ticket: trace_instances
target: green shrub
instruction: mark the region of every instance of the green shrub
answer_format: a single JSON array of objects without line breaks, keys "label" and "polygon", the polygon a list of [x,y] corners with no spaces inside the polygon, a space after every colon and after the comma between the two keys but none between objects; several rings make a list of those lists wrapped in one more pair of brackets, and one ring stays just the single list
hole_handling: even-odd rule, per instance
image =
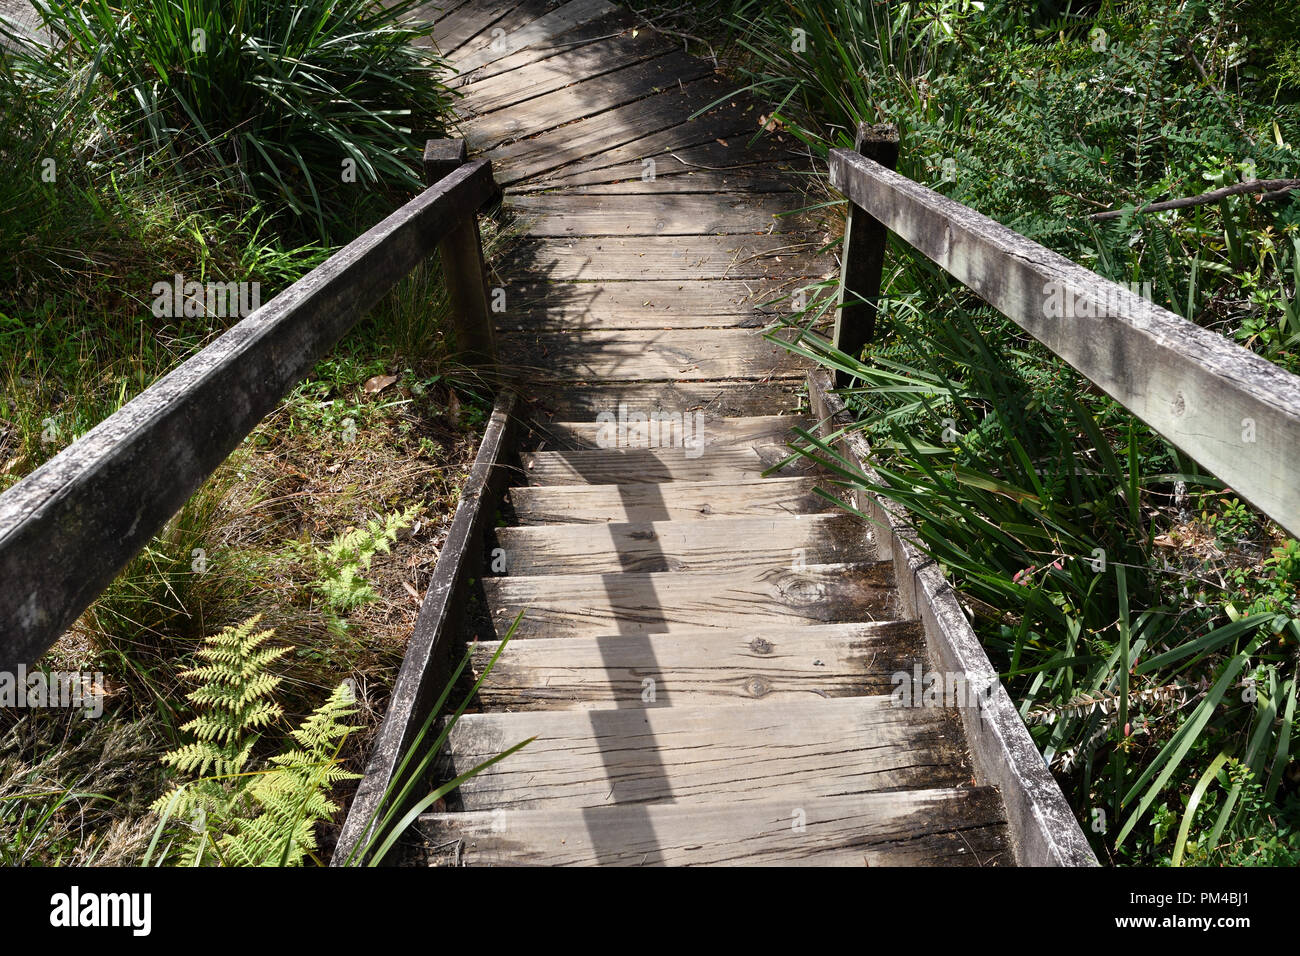
[{"label": "green shrub", "polygon": [[14,60],[17,68],[50,88],[69,87],[103,104],[106,131],[100,148],[130,152],[151,164],[180,164],[193,176],[203,174],[325,236],[330,228],[350,232],[355,216],[374,202],[376,187],[419,188],[417,136],[439,130],[450,98],[440,78],[444,66],[429,49],[415,44],[431,27],[415,19],[417,0],[311,0],[290,4],[259,0],[33,0],[56,41],[50,49],[28,44]]},{"label": "green shrub", "polygon": [[[889,244],[878,338],[862,355],[842,355],[807,339],[795,348],[859,379],[844,397],[871,441],[884,484],[872,489],[907,506],[922,544],[946,569],[974,611],[977,628],[1101,856],[1116,861],[1171,862],[1173,845],[1216,846],[1222,833],[1264,839],[1271,818],[1239,798],[1238,782],[1207,781],[1217,810],[1177,835],[1193,783],[1221,753],[1257,780],[1261,803],[1279,813],[1295,762],[1292,738],[1300,614],[1293,578],[1293,549],[1279,534],[1191,462],[925,259],[895,240]],[[819,152],[850,144],[857,123],[893,121],[902,131],[899,170],[1119,282],[1136,283],[1158,303],[1296,368],[1299,201],[1264,203],[1243,197],[1158,215],[1127,212],[1112,221],[1090,222],[1089,214],[1202,192],[1245,178],[1294,177],[1300,113],[1287,85],[1285,44],[1251,44],[1265,5],[1106,3],[1075,15],[1070,5],[980,4],[954,0],[894,5],[792,0],[780,6],[741,2],[734,18],[753,88],[770,99],[779,125]],[[837,471],[842,481],[863,484],[824,442],[808,436],[801,450]],[[794,320],[805,328],[825,318],[825,298]]]}]

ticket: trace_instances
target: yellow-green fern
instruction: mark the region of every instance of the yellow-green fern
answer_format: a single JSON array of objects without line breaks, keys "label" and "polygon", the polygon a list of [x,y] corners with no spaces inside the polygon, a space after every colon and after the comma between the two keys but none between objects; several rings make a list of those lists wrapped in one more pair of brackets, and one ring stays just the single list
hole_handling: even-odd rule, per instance
[{"label": "yellow-green fern", "polygon": [[289,649],[264,646],[274,635],[272,630],[255,631],[259,616],[209,637],[198,654],[204,663],[182,673],[204,683],[188,697],[200,712],[181,728],[195,739],[163,756],[163,763],[196,779],[179,784],[153,805],[164,816],[158,835],[170,825],[171,838],[162,856],[193,864],[248,865],[297,865],[316,849],[315,824],[338,811],[327,793],[336,782],[357,777],[338,767],[338,753],[347,734],[354,728],[344,723],[355,711],[350,687],[341,684],[326,702],[291,733],[296,744],[256,771],[248,766],[260,732],[283,714],[281,707],[270,699],[282,680],[266,670]]}]

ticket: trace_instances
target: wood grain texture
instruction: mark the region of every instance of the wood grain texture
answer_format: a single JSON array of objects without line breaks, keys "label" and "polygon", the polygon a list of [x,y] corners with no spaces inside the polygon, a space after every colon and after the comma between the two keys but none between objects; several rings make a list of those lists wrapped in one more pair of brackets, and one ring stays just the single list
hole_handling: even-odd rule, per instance
[{"label": "wood grain texture", "polygon": [[[655,425],[645,411],[638,412],[635,406],[626,406],[620,410],[611,411],[612,418],[605,421],[569,422],[551,422],[537,427],[548,448],[568,450],[594,449],[604,447],[653,448],[676,435],[676,419],[667,427],[661,422]],[[782,443],[796,438],[793,428],[811,429],[815,422],[803,415],[776,415],[741,418],[720,417],[701,413],[692,417],[688,427],[693,433],[698,426],[698,433],[705,447]]]},{"label": "wood grain texture", "polygon": [[[751,122],[723,104],[693,119],[686,119],[730,92],[728,81],[711,76],[693,81],[569,124],[561,128],[491,150],[486,156],[493,161],[499,183],[505,185],[558,169],[572,162],[588,159],[594,154],[646,139],[649,135],[685,125],[698,124],[700,130],[714,133],[714,138],[747,129]],[[641,156],[655,155],[644,151]]]},{"label": "wood grain texture", "polygon": [[525,238],[512,245],[498,265],[498,271],[508,284],[532,281],[540,274],[559,280],[671,280],[825,278],[834,261],[816,252],[823,247],[822,237],[729,235],[580,238]]},{"label": "wood grain texture", "polygon": [[[430,846],[439,848],[432,865],[659,866],[998,866],[1012,862],[997,792],[989,788],[923,790],[824,797],[794,807],[789,800],[747,802],[739,805],[684,803],[555,810],[481,812],[424,815],[416,825]],[[795,827],[796,813],[802,813],[803,828]]]},{"label": "wood grain texture", "polygon": [[778,565],[737,565],[725,572],[680,572],[543,575],[484,579],[483,586],[499,637],[521,611],[525,612],[515,638],[664,633],[708,627],[759,627],[892,619],[895,611],[892,567],[885,563],[809,565],[798,571],[788,562]]},{"label": "wood grain texture", "polygon": [[[835,348],[856,359],[874,337],[883,266],[887,242],[887,230],[879,220],[850,203],[847,213],[841,257],[841,280],[831,341]],[[899,135],[897,127],[891,124],[868,125],[859,124],[855,139],[855,151],[891,170],[896,166],[899,149]],[[843,369],[835,372],[837,385],[843,388],[853,386],[855,379]]]},{"label": "wood grain texture", "polygon": [[713,192],[703,195],[665,193],[661,191],[612,196],[562,192],[511,197],[504,205],[532,236],[632,236],[808,233],[818,227],[816,218],[796,213],[809,204],[796,193],[752,194],[741,192]]},{"label": "wood grain texture", "polygon": [[[657,57],[676,48],[669,40],[641,33],[634,37],[629,32],[622,35],[590,43],[523,65],[511,71],[463,83],[458,87],[463,97],[457,105],[468,125],[475,126],[477,117],[568,87],[577,82],[602,76],[616,70]],[[466,72],[462,61],[457,60],[462,72]]]},{"label": "wood grain texture", "polygon": [[516,369],[526,370],[531,381],[574,382],[788,378],[797,378],[809,367],[809,361],[750,329],[656,330],[601,330],[566,332],[510,332],[500,335],[500,354]]},{"label": "wood grain texture", "polygon": [[[477,696],[484,709],[496,711],[697,706],[771,702],[792,699],[890,695],[900,682],[912,680],[913,666],[923,661],[925,650],[920,628],[915,622],[834,624],[766,630],[719,630],[632,637],[621,635],[592,638],[542,638],[511,643],[488,675]],[[473,645],[473,668],[481,673],[499,645],[490,641]]]},{"label": "wood grain texture", "polygon": [[[460,74],[470,74],[488,65],[505,59],[538,43],[546,43],[559,34],[617,12],[618,8],[605,0],[572,0],[558,4],[549,0],[545,2],[523,3],[496,24],[504,33],[483,38],[466,45],[455,58],[455,65]],[[520,76],[521,84],[527,85],[532,77]]]},{"label": "wood grain texture", "polygon": [[520,6],[520,0],[476,0],[458,7],[437,20],[433,36],[433,43],[443,55],[453,54],[475,36],[487,30],[510,11]]},{"label": "wood grain texture", "polygon": [[521,455],[524,476],[530,485],[624,485],[686,481],[744,480],[761,478],[771,468],[775,477],[789,477],[812,473],[813,467],[806,459],[797,457],[786,445],[776,443],[696,448],[678,447],[531,452]]},{"label": "wood grain texture", "polygon": [[958,786],[971,780],[955,715],[942,708],[898,708],[889,697],[854,697],[748,705],[483,714],[463,715],[452,729],[440,761],[440,777],[448,780],[529,737],[537,737],[530,744],[466,782],[455,791],[462,810],[594,807],[662,801],[737,804],[760,800],[812,801],[824,797],[895,790]]},{"label": "wood grain texture", "polygon": [[816,565],[875,559],[869,532],[856,517],[846,513],[723,518],[710,521],[665,521],[497,529],[497,542],[503,550],[504,574],[517,575],[560,573],[586,574],[625,571],[723,571],[739,563],[778,565],[799,559]]},{"label": "wood grain texture", "polygon": [[477,149],[486,149],[526,137],[531,137],[642,99],[671,87],[710,75],[713,71],[711,66],[674,49],[657,57],[624,66],[612,72],[587,79],[579,78],[570,86],[516,103],[506,110],[498,110],[478,117],[467,126],[470,143]]},{"label": "wood grain texture", "polygon": [[620,403],[648,412],[656,409],[684,413],[697,411],[734,417],[777,414],[799,408],[802,400],[798,393],[799,383],[787,379],[707,382],[670,381],[635,383],[565,384],[528,383],[523,391],[535,418],[541,421],[587,419],[594,420],[602,412],[617,412]]},{"label": "wood grain texture", "polygon": [[282,397],[357,320],[458,226],[473,216],[494,191],[490,167],[481,160],[469,163],[392,214],[252,314],[0,496],[0,661],[0,665],[29,663],[39,656],[76,618]]},{"label": "wood grain texture", "polygon": [[625,485],[525,486],[512,488],[509,493],[515,519],[522,525],[663,521],[710,521],[733,517],[822,513],[837,507],[813,489],[828,482],[811,477],[711,481],[676,481],[667,486],[656,484]]},{"label": "wood grain texture", "polygon": [[496,326],[503,331],[526,330],[538,331],[697,328],[762,328],[772,323],[772,316],[793,311],[793,296],[808,283],[797,279],[722,280],[690,282],[683,280],[596,281],[588,282],[562,281],[518,283],[504,286],[506,310],[495,315]]},{"label": "wood grain texture", "polygon": [[790,150],[786,144],[765,138],[754,144],[742,133],[735,143],[717,137],[698,141],[688,145],[666,142],[648,150],[649,139],[600,154],[515,186],[515,192],[553,191],[558,189],[585,190],[598,194],[613,184],[641,184],[646,173],[646,160],[652,160],[656,180],[647,186],[700,176],[722,179],[756,176],[771,177],[773,190],[761,188],[757,191],[798,191],[812,171],[806,157]]},{"label": "wood grain texture", "polygon": [[1100,388],[1293,534],[1300,534],[1300,483],[1295,480],[1296,449],[1300,447],[1300,378],[1207,329],[1201,328],[960,204],[858,155],[835,149],[830,166],[832,183],[888,227],[1009,317]]},{"label": "wood grain texture", "polygon": [[[550,188],[517,190],[518,196],[664,196],[682,194],[742,193],[751,197],[766,194],[797,194],[796,184],[788,177],[775,173],[765,166],[755,165],[720,171],[688,170],[669,175],[655,171],[654,179],[642,178],[649,175],[651,168],[639,163],[636,168],[614,167],[616,172],[626,170],[621,176],[585,185],[557,184]],[[597,173],[591,177],[604,179]]]},{"label": "wood grain texture", "polygon": [[454,88],[461,88],[499,76],[503,76],[535,63],[579,49],[584,46],[616,39],[630,34],[634,26],[634,17],[625,9],[621,7],[614,11],[555,34],[548,38],[536,40],[505,56],[469,70],[463,70],[448,83]]}]

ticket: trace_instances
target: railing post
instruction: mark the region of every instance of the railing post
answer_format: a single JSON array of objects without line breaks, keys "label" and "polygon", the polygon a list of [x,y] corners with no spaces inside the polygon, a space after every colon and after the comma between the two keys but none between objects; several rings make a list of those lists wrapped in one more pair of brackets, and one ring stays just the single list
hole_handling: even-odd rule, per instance
[{"label": "railing post", "polygon": [[[883,224],[850,201],[843,246],[841,281],[833,337],[833,346],[856,359],[874,335],[886,241],[886,230]],[[896,167],[899,148],[899,132],[894,124],[860,125],[855,138],[855,151],[892,170]],[[834,381],[837,387],[849,387],[854,377],[838,370]]]},{"label": "railing post", "polygon": [[[470,214],[450,231],[438,246],[447,288],[457,348],[471,366],[492,369],[496,366],[497,357],[488,297],[480,233],[476,214]],[[427,140],[423,160],[426,184],[431,186],[461,166],[467,159],[466,143],[463,139]]]}]

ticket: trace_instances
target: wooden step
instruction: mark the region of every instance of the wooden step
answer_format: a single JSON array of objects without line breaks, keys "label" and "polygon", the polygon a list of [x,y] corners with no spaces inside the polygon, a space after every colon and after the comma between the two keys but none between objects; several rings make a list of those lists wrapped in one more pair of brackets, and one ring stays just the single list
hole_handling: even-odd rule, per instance
[{"label": "wooden step", "polygon": [[497,25],[504,30],[504,35],[485,37],[479,41],[468,44],[455,58],[455,67],[460,74],[466,74],[506,59],[511,55],[537,45],[551,42],[555,36],[616,12],[619,8],[605,0],[571,0],[565,3],[550,2],[533,5],[533,9],[518,17],[506,17]]},{"label": "wooden step", "polygon": [[542,238],[525,237],[512,244],[503,255],[497,271],[513,283],[523,283],[540,271],[558,280],[706,280],[826,278],[835,261],[817,253],[828,239],[820,233],[804,237],[793,235],[756,235]]},{"label": "wooden step", "polygon": [[429,861],[434,865],[660,866],[722,865],[839,866],[989,866],[1013,864],[999,793],[991,787],[932,789],[822,797],[793,807],[788,800],[761,800],[742,803],[681,803],[587,808],[427,814],[418,819],[418,830],[437,854]]},{"label": "wooden step", "polygon": [[[796,194],[797,190],[790,177],[782,176],[759,164],[720,170],[668,170],[661,175],[658,161],[654,167],[654,179],[647,178],[651,167],[643,165],[628,178],[585,185],[548,184],[550,189],[525,191],[523,195],[575,195],[620,197],[639,196],[644,197],[683,194],[699,194],[742,193],[766,202],[768,197],[759,195],[769,193]],[[626,175],[627,167],[614,167]],[[776,231],[783,231],[778,223]]]},{"label": "wooden step", "polygon": [[504,553],[504,575],[572,574],[601,574],[618,572],[725,571],[738,563],[767,565],[822,564],[874,560],[875,552],[870,531],[857,516],[842,512],[810,515],[743,517],[710,521],[665,521],[604,525],[584,524],[496,529],[497,540]]},{"label": "wooden step", "polygon": [[711,414],[735,417],[777,414],[800,408],[803,404],[798,380],[779,379],[770,381],[667,382],[587,384],[561,384],[529,383],[524,388],[523,397],[534,410],[534,420],[595,420],[600,412],[616,411],[620,403],[644,410],[660,409],[672,412],[704,411]]},{"label": "wooden step", "polygon": [[[630,449],[604,449],[532,452],[521,455],[524,475],[530,485],[627,484],[759,479],[795,454],[785,444],[756,444],[748,445]],[[809,460],[797,456],[771,474],[775,477],[796,477],[811,474],[816,468]],[[665,496],[673,493],[665,489]]]},{"label": "wooden step", "polygon": [[[455,65],[460,72],[447,81],[452,88],[465,88],[490,78],[503,77],[537,63],[596,44],[605,44],[620,36],[629,36],[635,20],[627,9],[619,8],[613,12],[602,15],[550,36],[515,48],[504,56],[467,70],[462,67],[458,56]],[[645,39],[652,44],[654,39],[643,32],[633,40]],[[582,76],[582,72],[574,72],[572,76]]]},{"label": "wooden step", "polygon": [[589,78],[575,77],[572,85],[525,100],[481,116],[462,118],[470,149],[480,150],[532,136],[634,101],[677,85],[678,81],[688,82],[713,74],[712,65],[679,51],[672,50],[657,57],[622,67],[613,72]]},{"label": "wooden step", "polygon": [[717,627],[729,629],[892,619],[896,616],[896,599],[891,562],[814,565],[795,571],[788,562],[778,565],[738,564],[728,571],[572,574],[485,578],[482,583],[498,638],[503,636],[518,614],[524,612],[515,634],[518,639],[660,633]]},{"label": "wooden step", "polygon": [[787,298],[798,293],[799,280],[716,280],[687,284],[680,281],[627,280],[603,282],[557,282],[512,286],[506,290],[506,311],[495,316],[496,327],[502,331],[525,330],[539,331],[700,328],[741,328],[762,329],[771,324],[776,313],[793,313],[793,303]]},{"label": "wooden step", "polygon": [[[828,698],[893,694],[902,673],[911,681],[914,665],[925,661],[924,639],[918,622],[894,621],[734,631],[724,629],[640,636],[617,635],[594,638],[541,638],[510,643],[479,689],[479,701],[485,710],[538,710],[720,705],[750,702],[762,704],[811,697]],[[477,677],[499,647],[495,641],[474,644],[472,664]]]},{"label": "wooden step", "polygon": [[[718,76],[705,76],[679,85],[675,84],[631,103],[602,111],[551,130],[491,150],[484,155],[493,162],[494,178],[503,186],[558,170],[569,164],[585,160],[598,153],[631,143],[648,135],[684,126],[712,128],[715,135],[725,136],[754,129],[754,119],[730,104],[729,95],[735,91],[730,81]],[[708,110],[691,122],[688,117],[701,110]]]},{"label": "wooden step", "polygon": [[502,358],[532,381],[558,382],[738,379],[742,378],[798,378],[808,370],[808,360],[765,338],[758,330],[742,329],[645,330],[601,330],[565,332],[505,332],[497,337]]},{"label": "wooden step", "polygon": [[[520,62],[513,71],[487,76],[488,64],[502,64],[523,52],[522,44],[513,47],[517,53],[492,52],[491,47],[475,58],[457,58],[457,68],[469,79],[457,85],[464,99],[458,101],[480,114],[504,108],[569,86],[582,79],[597,77],[629,65],[636,64],[675,48],[667,38],[626,33],[622,36],[583,44],[528,63]],[[518,35],[507,38],[506,49],[520,42]],[[497,56],[495,60],[487,59],[488,53]],[[604,0],[595,0],[595,4],[603,4]]]},{"label": "wooden step", "polygon": [[714,192],[702,195],[671,193],[663,188],[611,196],[564,192],[513,196],[504,204],[530,236],[646,236],[800,232],[817,229],[816,219],[797,213],[809,204],[798,193],[756,194],[745,192]]},{"label": "wooden step", "polygon": [[556,172],[516,186],[514,191],[547,191],[563,188],[594,186],[641,179],[645,171],[645,159],[654,160],[656,180],[694,173],[738,174],[757,166],[774,173],[795,189],[803,185],[811,169],[808,157],[770,139],[752,144],[748,136],[729,143],[701,136],[694,144],[656,142],[657,137],[652,136],[623,147],[603,152],[583,161],[571,164]]},{"label": "wooden step", "polygon": [[796,427],[811,431],[815,424],[804,415],[776,415],[739,418],[714,416],[703,412],[666,414],[661,411],[624,403],[620,408],[608,411],[613,418],[603,421],[551,422],[537,426],[547,447],[571,450],[587,450],[599,448],[647,448],[673,444],[678,430],[701,437],[706,448],[753,444],[778,444],[798,438],[792,430]]},{"label": "wooden step", "polygon": [[453,53],[479,34],[487,30],[519,4],[517,0],[487,0],[487,2],[472,2],[460,5],[454,10],[439,18],[433,33],[433,39],[439,51],[445,55]]},{"label": "wooden step", "polygon": [[451,730],[439,761],[439,777],[448,781],[522,741],[535,737],[527,746],[458,786],[455,802],[463,810],[586,807],[652,802],[745,802],[780,798],[793,809],[825,796],[957,786],[972,782],[956,711],[937,707],[900,707],[888,697],[855,697],[752,705],[471,714],[462,716]]},{"label": "wooden step", "polygon": [[813,490],[819,487],[833,493],[839,490],[827,480],[809,477],[717,481],[675,481],[668,487],[658,484],[521,486],[510,489],[508,495],[517,522],[522,525],[543,525],[589,523],[665,521],[710,521],[732,517],[823,513],[837,506]]}]

